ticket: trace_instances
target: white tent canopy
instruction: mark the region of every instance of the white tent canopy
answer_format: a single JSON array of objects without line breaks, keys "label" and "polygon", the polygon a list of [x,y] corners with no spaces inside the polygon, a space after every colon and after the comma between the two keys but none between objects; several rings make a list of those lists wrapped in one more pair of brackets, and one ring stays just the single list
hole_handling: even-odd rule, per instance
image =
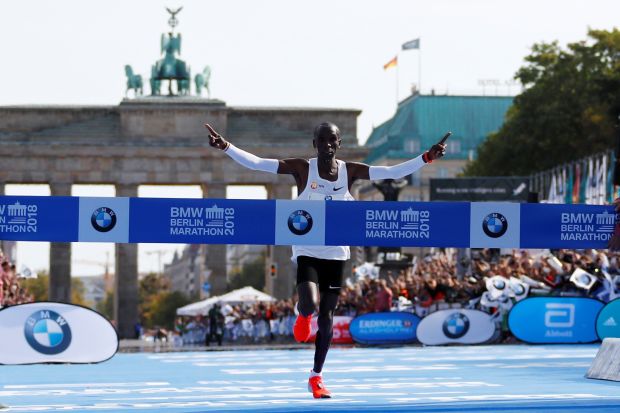
[{"label": "white tent canopy", "polygon": [[267,294],[257,290],[251,286],[247,286],[230,292],[219,297],[218,301],[222,303],[232,304],[254,303],[259,302],[270,302],[275,301],[275,298]]},{"label": "white tent canopy", "polygon": [[176,312],[178,316],[189,316],[206,315],[212,306],[217,303],[230,304],[253,304],[257,302],[268,302],[275,301],[275,299],[269,295],[257,290],[249,286],[236,290],[232,291],[221,296],[212,297],[198,302],[189,304],[183,307],[178,308]]}]

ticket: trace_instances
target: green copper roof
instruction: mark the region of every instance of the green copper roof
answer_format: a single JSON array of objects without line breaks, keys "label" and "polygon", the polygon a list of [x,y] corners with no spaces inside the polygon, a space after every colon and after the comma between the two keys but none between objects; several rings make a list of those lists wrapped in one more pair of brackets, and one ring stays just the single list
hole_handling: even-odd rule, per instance
[{"label": "green copper roof", "polygon": [[502,126],[506,112],[513,102],[513,97],[495,96],[441,96],[413,95],[401,102],[394,117],[375,128],[364,145],[372,149],[365,161],[371,163],[384,158],[398,159],[409,158],[426,150],[435,143],[448,131],[453,131],[447,144],[452,144],[446,156],[450,159],[468,159],[471,150],[475,151],[478,145],[492,132],[496,131]]}]

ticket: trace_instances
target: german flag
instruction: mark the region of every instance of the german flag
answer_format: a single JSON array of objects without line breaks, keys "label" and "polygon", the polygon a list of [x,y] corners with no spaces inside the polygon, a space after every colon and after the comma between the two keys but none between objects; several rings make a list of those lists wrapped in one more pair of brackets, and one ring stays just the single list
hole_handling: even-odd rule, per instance
[{"label": "german flag", "polygon": [[393,67],[397,66],[398,60],[396,55],[393,59],[392,59],[387,63],[383,66],[384,70],[386,70]]}]

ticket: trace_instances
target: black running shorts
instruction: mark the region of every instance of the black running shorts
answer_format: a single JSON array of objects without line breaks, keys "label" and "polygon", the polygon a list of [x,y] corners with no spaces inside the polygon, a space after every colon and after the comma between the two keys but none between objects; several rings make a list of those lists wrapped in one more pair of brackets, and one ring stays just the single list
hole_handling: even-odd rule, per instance
[{"label": "black running shorts", "polygon": [[319,292],[330,291],[339,293],[342,286],[345,261],[339,260],[322,259],[305,256],[297,256],[297,284],[310,281],[319,285]]}]

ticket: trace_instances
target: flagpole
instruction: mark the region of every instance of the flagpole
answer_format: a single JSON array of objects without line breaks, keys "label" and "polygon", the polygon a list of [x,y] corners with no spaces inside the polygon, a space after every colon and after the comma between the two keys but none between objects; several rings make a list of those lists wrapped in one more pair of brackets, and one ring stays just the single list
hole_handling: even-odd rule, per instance
[{"label": "flagpole", "polygon": [[[395,92],[396,106],[398,109],[398,99],[399,81],[399,66],[400,65],[396,64],[396,79],[395,83],[396,87]],[[397,55],[397,62],[398,60],[398,53]]]},{"label": "flagpole", "polygon": [[421,75],[421,48],[418,48],[418,83],[419,93],[421,96],[422,92]]}]

